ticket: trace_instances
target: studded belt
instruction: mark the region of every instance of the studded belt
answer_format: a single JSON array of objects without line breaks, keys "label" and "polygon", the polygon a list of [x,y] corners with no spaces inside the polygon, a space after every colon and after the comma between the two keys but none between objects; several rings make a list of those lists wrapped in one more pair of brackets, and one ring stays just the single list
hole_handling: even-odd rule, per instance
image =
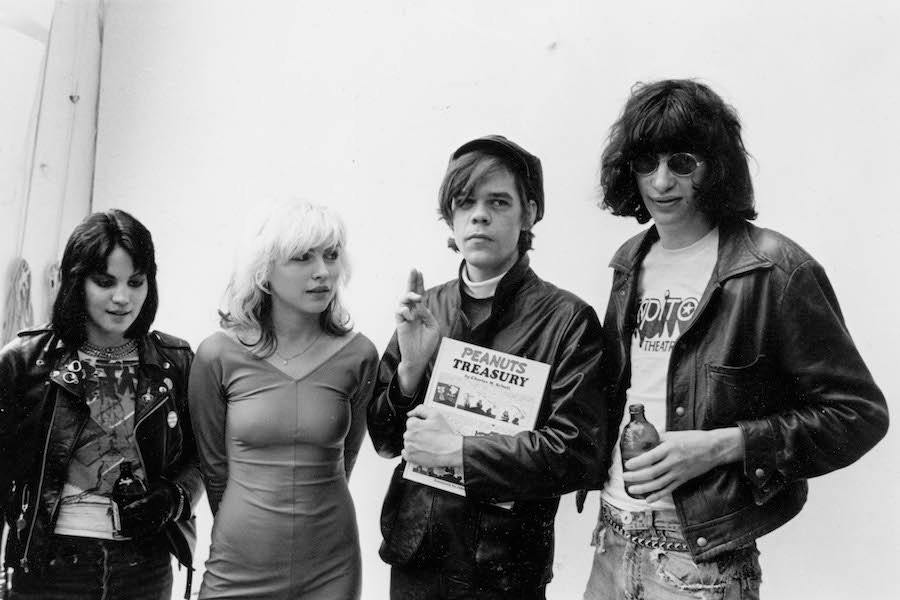
[{"label": "studded belt", "polygon": [[690,548],[680,535],[674,532],[658,534],[641,529],[636,531],[627,529],[622,522],[615,517],[609,507],[604,503],[601,510],[603,521],[607,526],[630,542],[647,548],[669,550],[683,552],[689,552]]}]

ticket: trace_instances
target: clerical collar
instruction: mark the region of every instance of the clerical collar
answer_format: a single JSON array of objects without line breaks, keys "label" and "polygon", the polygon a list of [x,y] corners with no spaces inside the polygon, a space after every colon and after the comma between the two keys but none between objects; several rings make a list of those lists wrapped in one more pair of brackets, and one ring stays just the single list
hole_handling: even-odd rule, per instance
[{"label": "clerical collar", "polygon": [[505,272],[493,278],[478,282],[472,282],[468,277],[467,270],[464,266],[461,274],[465,292],[471,297],[477,299],[486,299],[494,296],[498,285],[500,281],[506,274]]}]

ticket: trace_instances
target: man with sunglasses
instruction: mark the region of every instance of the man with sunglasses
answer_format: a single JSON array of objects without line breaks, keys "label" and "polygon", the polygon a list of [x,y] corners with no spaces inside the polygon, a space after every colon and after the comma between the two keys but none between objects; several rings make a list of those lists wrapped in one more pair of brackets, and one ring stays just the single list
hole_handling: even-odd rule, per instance
[{"label": "man with sunglasses", "polygon": [[[602,207],[654,226],[625,243],[612,259],[613,281],[604,324],[609,340],[602,362],[610,408],[608,446],[611,462],[607,480],[595,482],[602,489],[600,517],[594,537],[595,559],[584,596],[586,600],[629,598],[665,599],[686,597],[759,598],[760,576],[756,539],[786,523],[800,511],[807,497],[807,479],[849,465],[870,449],[886,433],[888,418],[885,401],[850,337],[831,286],[821,266],[794,242],[775,232],[750,225],[756,214],[747,159],[736,112],[707,86],[690,80],[667,80],[636,86],[612,132],[601,162]],[[661,444],[622,464],[618,436],[628,420],[626,406],[643,404],[647,418],[660,431]]]}]

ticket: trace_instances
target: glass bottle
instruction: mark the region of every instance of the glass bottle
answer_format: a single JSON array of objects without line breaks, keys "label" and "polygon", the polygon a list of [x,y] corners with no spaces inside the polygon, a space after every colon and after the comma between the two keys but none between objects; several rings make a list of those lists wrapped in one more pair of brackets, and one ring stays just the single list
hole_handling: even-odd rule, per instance
[{"label": "glass bottle", "polygon": [[[629,407],[630,421],[623,429],[620,440],[620,448],[623,471],[627,471],[624,464],[630,459],[636,457],[660,444],[660,438],[657,430],[645,417],[643,404],[634,404]],[[631,493],[626,483],[625,489],[626,493],[633,498],[642,499],[647,497],[649,493]]]},{"label": "glass bottle", "polygon": [[147,488],[144,482],[134,474],[132,462],[125,461],[120,464],[120,473],[113,486],[111,497],[111,501],[113,517],[113,525],[117,534],[124,537],[130,537],[134,536],[133,525],[124,519],[120,510],[131,502],[145,496]]}]

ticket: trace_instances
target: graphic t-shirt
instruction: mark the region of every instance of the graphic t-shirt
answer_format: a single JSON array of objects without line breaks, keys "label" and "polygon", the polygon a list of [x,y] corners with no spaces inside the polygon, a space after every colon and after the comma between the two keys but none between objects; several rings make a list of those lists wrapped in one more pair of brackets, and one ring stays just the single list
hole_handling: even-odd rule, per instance
[{"label": "graphic t-shirt", "polygon": [[79,357],[84,373],[84,389],[85,399],[90,409],[90,416],[78,439],[68,467],[67,479],[63,489],[58,518],[54,530],[56,534],[107,539],[118,539],[114,534],[110,501],[111,490],[119,474],[119,466],[124,461],[131,461],[136,475],[143,479],[144,475],[134,442],[134,415],[138,381],[138,355],[119,360],[105,360],[79,352]]},{"label": "graphic t-shirt", "polygon": [[[701,297],[708,284],[716,262],[718,246],[718,228],[714,229],[690,246],[674,250],[664,249],[658,241],[653,245],[643,261],[639,276],[636,326],[631,341],[631,386],[626,393],[626,405],[619,433],[630,420],[628,405],[644,404],[646,418],[660,433],[665,432],[667,379],[671,351],[681,334],[693,319]],[[642,499],[633,498],[625,492],[618,440],[613,455],[608,480],[602,493],[604,500],[623,510],[636,511],[675,508],[670,494],[651,504]]]}]

